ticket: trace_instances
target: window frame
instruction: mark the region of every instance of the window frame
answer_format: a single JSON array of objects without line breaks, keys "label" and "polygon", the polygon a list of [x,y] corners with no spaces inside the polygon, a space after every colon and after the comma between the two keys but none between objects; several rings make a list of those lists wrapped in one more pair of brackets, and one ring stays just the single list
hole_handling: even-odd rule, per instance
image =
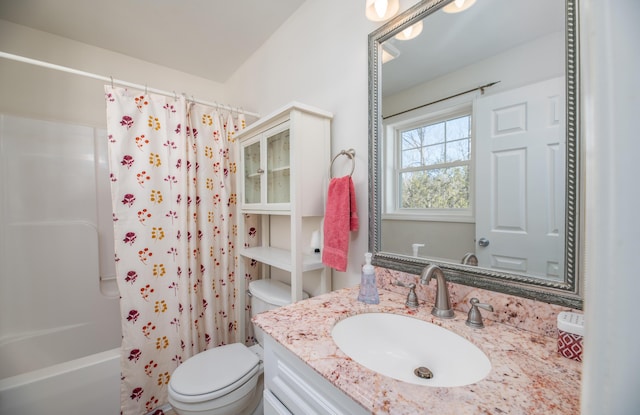
[{"label": "window frame", "polygon": [[[382,219],[421,220],[426,220],[444,222],[462,222],[471,223],[475,222],[475,150],[476,146],[475,125],[473,114],[473,100],[468,98],[454,103],[444,102],[427,107],[419,108],[385,120],[383,124],[383,150],[381,160],[383,181],[381,181],[384,198],[382,208]],[[400,187],[401,157],[401,131],[404,131],[461,117],[466,115],[470,116],[470,156],[468,162],[458,162],[442,164],[444,166],[469,165],[469,208],[463,209],[415,209],[401,208]]]}]

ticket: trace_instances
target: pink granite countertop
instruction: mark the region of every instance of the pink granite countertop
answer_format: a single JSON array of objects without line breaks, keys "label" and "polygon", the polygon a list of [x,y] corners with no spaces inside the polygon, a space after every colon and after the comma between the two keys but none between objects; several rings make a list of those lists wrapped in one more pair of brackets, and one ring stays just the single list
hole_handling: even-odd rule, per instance
[{"label": "pink granite countertop", "polygon": [[[581,363],[561,357],[556,350],[556,339],[485,319],[485,329],[474,329],[465,325],[466,314],[457,311],[454,319],[447,320],[437,319],[430,314],[431,304],[421,303],[417,311],[404,307],[405,295],[380,289],[380,305],[369,305],[356,301],[358,286],[335,291],[255,316],[253,321],[269,335],[300,358],[321,375],[373,414],[436,414],[440,415],[491,414],[578,414],[580,410],[579,398],[580,392]],[[383,312],[407,315],[434,323],[455,332],[473,343],[486,353],[492,364],[492,369],[488,376],[480,382],[467,386],[446,388],[421,386],[395,380],[365,368],[345,355],[332,340],[331,331],[335,323],[349,316],[367,312]]]}]

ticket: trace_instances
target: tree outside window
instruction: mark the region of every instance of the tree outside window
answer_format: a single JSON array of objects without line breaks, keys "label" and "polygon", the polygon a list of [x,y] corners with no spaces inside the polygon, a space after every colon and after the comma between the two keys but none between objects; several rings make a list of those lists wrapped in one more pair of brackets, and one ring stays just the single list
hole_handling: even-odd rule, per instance
[{"label": "tree outside window", "polygon": [[401,209],[470,209],[470,181],[471,137],[471,115],[469,114],[421,126],[399,132],[400,157],[399,162],[399,204]]}]

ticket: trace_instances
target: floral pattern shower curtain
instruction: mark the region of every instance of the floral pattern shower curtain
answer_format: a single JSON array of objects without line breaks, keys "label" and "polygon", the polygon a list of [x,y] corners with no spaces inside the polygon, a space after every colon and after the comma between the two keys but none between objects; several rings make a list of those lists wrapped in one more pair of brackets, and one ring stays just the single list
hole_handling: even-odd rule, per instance
[{"label": "floral pattern shower curtain", "polygon": [[237,166],[233,143],[236,131],[246,126],[241,114],[235,122],[229,113],[225,118],[213,108],[189,102],[183,97],[152,95],[106,86],[107,116],[117,276],[123,322],[122,361],[122,414],[148,414],[167,402],[167,388],[172,373],[178,365],[191,356],[209,348],[238,341],[237,335],[235,274],[237,257],[236,250],[237,230],[235,177]]}]

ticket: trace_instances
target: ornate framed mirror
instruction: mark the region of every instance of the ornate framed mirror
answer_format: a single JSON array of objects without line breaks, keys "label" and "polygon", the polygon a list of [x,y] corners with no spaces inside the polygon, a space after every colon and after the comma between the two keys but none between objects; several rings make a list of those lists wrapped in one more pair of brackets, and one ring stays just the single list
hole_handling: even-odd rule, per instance
[{"label": "ornate framed mirror", "polygon": [[467,0],[473,6],[457,14],[452,0],[423,0],[369,35],[369,184],[370,204],[369,243],[374,265],[418,275],[427,264],[439,264],[450,281],[580,309],[582,305],[580,270],[582,247],[582,203],[577,14],[577,0],[521,0]]}]

